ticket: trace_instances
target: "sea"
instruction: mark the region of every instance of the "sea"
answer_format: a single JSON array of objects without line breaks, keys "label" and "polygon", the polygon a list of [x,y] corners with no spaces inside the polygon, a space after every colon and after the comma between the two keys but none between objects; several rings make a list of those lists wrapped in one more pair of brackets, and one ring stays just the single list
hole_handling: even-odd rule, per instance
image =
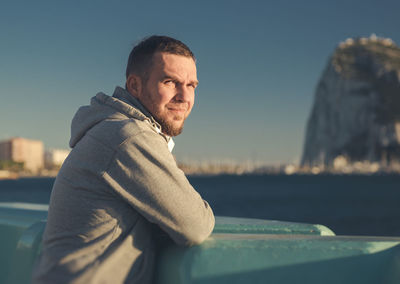
[{"label": "sea", "polygon": [[[326,225],[338,235],[400,236],[400,175],[383,174],[369,175],[263,175],[228,175],[206,176],[188,176],[189,180],[193,186],[212,207],[215,215],[308,223]],[[0,180],[0,202],[20,202],[48,204],[55,178],[21,178],[16,180]]]}]

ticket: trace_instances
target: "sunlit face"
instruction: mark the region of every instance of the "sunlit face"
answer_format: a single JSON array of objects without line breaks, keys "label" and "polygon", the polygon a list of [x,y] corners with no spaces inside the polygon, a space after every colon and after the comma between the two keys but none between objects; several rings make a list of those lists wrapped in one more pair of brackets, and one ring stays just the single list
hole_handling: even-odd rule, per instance
[{"label": "sunlit face", "polygon": [[150,112],[160,124],[162,128],[162,132],[170,136],[175,136],[180,134],[183,129],[184,122],[190,113],[194,103],[195,89],[198,85],[196,67],[194,60],[190,57],[160,52],[154,54],[151,68],[148,75],[148,79],[142,87],[135,95],[139,100]]}]

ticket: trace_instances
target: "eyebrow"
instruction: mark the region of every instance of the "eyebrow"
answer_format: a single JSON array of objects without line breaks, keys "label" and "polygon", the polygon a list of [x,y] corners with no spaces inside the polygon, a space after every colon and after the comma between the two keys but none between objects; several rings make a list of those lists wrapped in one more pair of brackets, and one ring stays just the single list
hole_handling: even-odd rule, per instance
[{"label": "eyebrow", "polygon": [[[169,79],[175,80],[179,82],[180,80],[176,77],[172,75],[167,75],[167,74],[163,76],[162,80]],[[199,83],[199,81],[197,80],[193,80],[195,81],[190,81],[189,84],[194,84],[196,87]]]},{"label": "eyebrow", "polygon": [[196,87],[199,83],[199,81],[197,80],[193,81],[190,82],[190,83],[195,85]]}]

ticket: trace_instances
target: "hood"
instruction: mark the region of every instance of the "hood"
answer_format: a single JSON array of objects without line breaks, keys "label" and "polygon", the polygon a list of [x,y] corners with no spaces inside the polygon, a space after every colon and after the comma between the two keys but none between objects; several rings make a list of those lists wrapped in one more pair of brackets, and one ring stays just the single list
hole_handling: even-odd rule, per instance
[{"label": "hood", "polygon": [[99,93],[92,98],[89,106],[83,106],[79,108],[72,121],[71,128],[71,136],[69,144],[72,149],[80,139],[84,136],[87,131],[100,122],[107,119],[115,119],[132,118],[144,121],[145,120],[149,121],[157,130],[157,132],[161,132],[161,127],[139,101],[124,89],[117,86],[112,97],[108,96],[103,93]]}]

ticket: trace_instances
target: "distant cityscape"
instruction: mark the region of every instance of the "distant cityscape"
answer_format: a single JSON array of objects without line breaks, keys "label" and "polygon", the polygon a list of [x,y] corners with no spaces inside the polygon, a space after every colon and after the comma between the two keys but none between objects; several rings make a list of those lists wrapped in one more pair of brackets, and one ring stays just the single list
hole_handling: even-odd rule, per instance
[{"label": "distant cityscape", "polygon": [[[288,175],[295,174],[364,174],[387,173],[400,173],[400,163],[394,162],[387,164],[366,161],[352,163],[344,156],[339,156],[334,159],[332,166],[328,167],[326,166],[302,167],[297,164],[280,164],[272,165],[257,163],[253,163],[249,161],[240,163],[232,161],[228,162],[217,162],[183,163],[178,161],[178,165],[187,175],[207,175],[230,174],[236,175],[247,174],[284,174]],[[45,149],[43,141],[17,137],[5,140],[0,141],[0,179],[37,176],[46,177],[56,176],[62,164],[71,150],[65,149]]]},{"label": "distant cityscape", "polygon": [[0,141],[0,178],[14,178],[22,176],[55,176],[60,168],[65,159],[68,155],[70,151],[65,149],[51,149],[45,150],[43,142],[39,140],[33,140],[19,137],[15,137],[6,140]]}]

